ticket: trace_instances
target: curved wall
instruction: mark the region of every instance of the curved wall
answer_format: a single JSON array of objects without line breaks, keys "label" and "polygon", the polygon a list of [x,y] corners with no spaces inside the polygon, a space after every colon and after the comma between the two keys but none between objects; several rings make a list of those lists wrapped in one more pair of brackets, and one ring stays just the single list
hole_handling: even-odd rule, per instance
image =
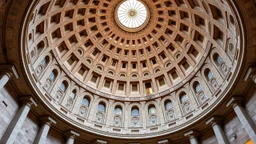
[{"label": "curved wall", "polygon": [[[6,85],[1,91],[2,108],[5,112],[0,116],[4,121],[0,124],[3,126],[2,133],[3,135],[6,129],[6,125],[13,119],[14,115],[18,109],[19,104],[18,100],[21,95],[32,95],[36,94],[28,90],[32,87],[23,79],[27,79],[23,74],[23,69],[19,66],[21,60],[17,57],[18,51],[18,36],[22,16],[28,1],[19,2],[20,11],[13,11],[18,8],[18,2],[13,2],[9,5],[11,10],[7,12],[9,16],[6,22],[10,25],[2,25],[6,27],[5,34],[1,45],[3,45],[1,53],[4,57],[0,58],[8,62],[0,61],[3,63],[14,63],[20,76],[18,79],[12,77],[11,82]],[[188,141],[183,135],[187,130],[195,129],[199,131],[199,135],[198,140],[203,143],[216,143],[216,139],[211,129],[211,125],[205,125],[205,121],[212,115],[222,116],[223,120],[223,124],[222,127],[230,142],[233,143],[243,143],[249,140],[249,137],[243,129],[239,120],[234,113],[228,114],[233,111],[230,109],[224,109],[226,101],[226,98],[222,103],[206,116],[206,119],[198,121],[198,123],[191,125],[185,129],[175,132],[170,136],[160,136],[154,135],[154,138],[147,140],[142,139],[140,140],[128,140],[126,141],[92,134],[79,128],[73,129],[80,132],[81,136],[76,138],[76,143],[93,143],[93,141],[98,139],[107,141],[110,143],[127,143],[131,142],[150,143],[155,143],[163,139],[168,139],[175,143],[187,143]],[[73,117],[65,107],[62,110],[58,103],[54,105],[59,109],[60,114],[52,113],[50,109],[36,97],[34,97],[40,105],[37,107],[32,106],[32,110],[29,114],[18,133],[17,141],[25,143],[29,141],[31,143],[35,138],[38,131],[41,126],[38,118],[45,115],[50,115],[57,120],[57,124],[52,126],[47,138],[48,143],[60,143],[65,141],[64,133],[68,130],[73,128],[71,124],[62,120],[62,116],[67,113],[68,120],[76,119],[78,116]],[[255,8],[252,1],[242,2],[241,0],[238,5],[242,14],[247,36],[246,57],[244,60],[242,74],[238,74],[243,77],[244,77],[249,65],[254,63],[253,47],[255,46],[252,40],[255,36],[253,32],[254,17],[255,13],[254,12]],[[253,119],[255,117],[254,106],[255,100],[254,91],[255,87],[250,80],[244,81],[243,78],[236,80],[237,87],[232,89],[232,94],[244,96],[245,101],[244,102],[247,110]],[[145,105],[142,109],[145,109],[143,116],[143,121],[147,121],[149,117],[147,115],[147,108],[151,103],[157,105],[156,102],[150,102],[142,104]],[[113,119],[114,105],[108,104],[109,101],[103,100],[106,104],[107,112],[112,112],[108,116]],[[196,105],[191,105],[193,108],[200,104],[199,100],[195,96],[192,89],[189,96],[193,96]],[[181,108],[178,99],[173,100],[177,102],[180,113],[180,120],[185,119]],[[145,126],[143,131],[150,133],[150,126],[146,125],[149,123],[143,123]],[[157,119],[165,123],[167,113],[163,113],[162,118]],[[214,65],[209,68],[211,69],[215,68],[217,74],[221,75],[221,73]],[[1,7],[1,12],[8,6],[8,2]],[[132,108],[127,106],[127,101],[126,105],[121,103],[115,103],[128,108]],[[124,116],[129,116],[129,111],[132,109],[128,109]],[[80,106],[80,101],[78,101],[77,110],[78,113]],[[164,106],[156,108],[159,110],[160,108],[164,110]],[[204,80],[201,76],[197,81]],[[187,87],[193,88],[193,86],[188,85]],[[214,50],[210,57],[213,57]],[[53,100],[50,104],[56,103]],[[141,108],[141,103],[137,106]],[[225,96],[228,100],[229,95]],[[205,86],[209,87],[206,82]],[[112,125],[110,122],[108,127]],[[164,99],[161,103],[164,104]],[[89,96],[92,94],[85,94]],[[147,136],[151,137],[149,133]],[[69,96],[67,93],[65,96]],[[158,100],[160,104],[161,100]],[[94,122],[100,125],[102,124]],[[3,69],[1,65],[1,70]],[[54,88],[58,89],[59,87]]]}]

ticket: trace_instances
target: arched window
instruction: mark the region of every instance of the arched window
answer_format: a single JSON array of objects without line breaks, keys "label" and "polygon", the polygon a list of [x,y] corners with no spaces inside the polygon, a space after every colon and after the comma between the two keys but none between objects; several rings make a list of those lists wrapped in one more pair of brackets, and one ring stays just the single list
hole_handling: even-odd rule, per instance
[{"label": "arched window", "polygon": [[82,105],[87,106],[88,108],[89,104],[89,99],[85,97],[82,99]]},{"label": "arched window", "polygon": [[38,55],[42,52],[45,47],[45,41],[43,40],[41,41],[37,44],[37,53]]},{"label": "arched window", "polygon": [[139,116],[139,111],[137,107],[133,107],[131,113],[132,116]]},{"label": "arched window", "polygon": [[150,105],[152,106],[149,106],[148,113],[149,115],[156,114],[156,109],[154,105]]},{"label": "arched window", "polygon": [[76,90],[73,90],[71,93],[70,97],[73,99],[77,98],[76,97]]},{"label": "arched window", "polygon": [[60,86],[61,87],[59,87],[62,92],[65,92],[68,86],[68,85],[66,81],[63,81]]},{"label": "arched window", "polygon": [[85,98],[84,96],[81,102],[81,105],[79,111],[79,115],[84,118],[86,118],[88,114],[88,109],[90,102],[90,98],[86,96]]},{"label": "arched window", "polygon": [[205,76],[209,82],[213,77],[213,73],[208,69],[206,69],[205,72]]},{"label": "arched window", "polygon": [[56,78],[58,73],[57,70],[54,69],[50,74],[49,77],[52,81],[55,81]]},{"label": "arched window", "polygon": [[157,117],[156,113],[157,113],[156,107],[152,104],[150,106],[149,104],[148,111],[148,115],[149,125],[153,125],[157,124]]},{"label": "arched window", "polygon": [[114,125],[117,126],[121,126],[122,124],[122,107],[120,105],[116,105],[118,106],[115,106],[114,113]]},{"label": "arched window", "polygon": [[47,66],[50,60],[49,56],[46,56],[41,62],[42,66],[45,67]]},{"label": "arched window", "polygon": [[218,55],[220,54],[215,53],[213,56],[214,62],[218,65],[220,65],[223,61],[223,59]]},{"label": "arched window", "polygon": [[98,111],[103,112],[104,114],[105,110],[105,104],[102,102],[98,104]]},{"label": "arched window", "polygon": [[114,114],[117,115],[121,115],[122,113],[122,108],[120,106],[116,106],[114,110]]},{"label": "arched window", "polygon": [[188,95],[187,97],[186,92],[185,94],[184,92],[180,94],[180,99],[181,103],[185,103],[188,99]]},{"label": "arched window", "polygon": [[199,93],[202,89],[200,84],[198,84],[200,83],[196,81],[195,83],[194,81],[193,88],[195,92],[195,93]]},{"label": "arched window", "polygon": [[45,47],[45,41],[41,40],[43,41],[40,41],[37,45],[38,56],[41,52],[42,52]]},{"label": "arched window", "polygon": [[137,106],[133,106],[135,107],[132,107],[131,112],[131,125],[132,127],[136,127],[140,126],[140,117],[138,116],[140,116],[138,107]]},{"label": "arched window", "polygon": [[222,58],[218,55],[217,60],[218,64],[221,64],[223,62]]},{"label": "arched window", "polygon": [[169,110],[173,108],[172,102],[170,100],[166,100],[165,103],[165,110]]}]

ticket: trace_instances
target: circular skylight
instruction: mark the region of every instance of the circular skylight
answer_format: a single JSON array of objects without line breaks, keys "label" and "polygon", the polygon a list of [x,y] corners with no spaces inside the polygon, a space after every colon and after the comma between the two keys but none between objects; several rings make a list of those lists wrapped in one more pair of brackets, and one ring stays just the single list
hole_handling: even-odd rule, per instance
[{"label": "circular skylight", "polygon": [[143,25],[145,22],[147,18],[147,10],[144,4],[141,2],[137,0],[127,0],[122,3],[121,4],[118,8],[117,13],[118,20],[119,20],[121,24],[128,28],[137,28]]}]

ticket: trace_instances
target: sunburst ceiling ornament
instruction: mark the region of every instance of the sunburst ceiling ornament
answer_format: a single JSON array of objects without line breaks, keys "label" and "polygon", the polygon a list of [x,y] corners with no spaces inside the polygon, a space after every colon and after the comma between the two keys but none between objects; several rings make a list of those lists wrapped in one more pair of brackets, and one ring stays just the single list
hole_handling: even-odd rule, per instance
[{"label": "sunburst ceiling ornament", "polygon": [[128,28],[137,28],[143,25],[145,22],[147,18],[148,14],[146,7],[143,3],[137,0],[127,0],[120,4],[119,8],[118,6],[117,14],[118,20],[119,20],[121,24]]}]

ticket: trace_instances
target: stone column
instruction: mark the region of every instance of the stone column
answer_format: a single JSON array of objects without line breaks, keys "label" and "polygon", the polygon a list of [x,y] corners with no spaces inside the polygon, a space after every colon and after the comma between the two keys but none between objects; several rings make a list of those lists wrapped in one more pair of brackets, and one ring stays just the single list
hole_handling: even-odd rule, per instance
[{"label": "stone column", "polygon": [[20,100],[22,104],[22,105],[19,109],[14,117],[10,123],[1,140],[0,143],[7,144],[13,144],[14,140],[16,140],[16,137],[22,126],[32,106],[33,105],[37,106],[37,104],[32,97],[28,96],[23,96],[25,97],[21,97]]},{"label": "stone column", "polygon": [[249,114],[241,104],[243,99],[242,97],[232,97],[229,101],[226,106],[227,106],[227,107],[231,105],[233,108],[237,116],[247,133],[254,143],[256,143],[256,126],[253,120]]},{"label": "stone column", "polygon": [[66,144],[74,144],[75,138],[76,137],[80,136],[80,133],[76,132],[72,130],[70,130],[66,132],[65,135],[67,139],[66,142]]},{"label": "stone column", "polygon": [[88,116],[88,121],[91,122],[96,120],[95,116],[96,118],[97,108],[98,103],[97,102],[99,98],[99,96],[95,95],[94,94],[94,98],[95,99],[91,100],[90,104],[90,108],[89,108],[88,112],[87,116],[88,114],[87,118]]},{"label": "stone column", "polygon": [[10,79],[12,75],[13,74],[9,71],[3,71],[0,75],[0,90],[5,86]]},{"label": "stone column", "polygon": [[109,100],[108,105],[108,107],[106,107],[105,115],[105,119],[104,120],[107,126],[113,125],[114,114],[114,110],[113,106],[114,100]]},{"label": "stone column", "polygon": [[158,144],[171,144],[170,141],[171,140],[166,139],[158,141]]},{"label": "stone column", "polygon": [[94,142],[93,140],[93,144],[107,144],[107,141],[98,139],[97,138]]},{"label": "stone column", "polygon": [[14,65],[0,65],[0,90],[4,87],[11,78],[13,75],[17,78],[19,78],[19,76],[16,69]]},{"label": "stone column", "polygon": [[191,144],[198,144],[197,135],[198,137],[198,132],[194,130],[190,130],[192,131],[189,131],[185,133],[184,132],[184,136],[189,137],[190,143]]},{"label": "stone column", "polygon": [[256,73],[253,73],[250,77],[252,81],[256,84]]},{"label": "stone column", "polygon": [[[162,107],[159,107],[157,109],[157,123],[160,124],[164,124],[165,123],[164,112],[165,114],[165,109],[162,109]],[[155,100],[157,101],[157,102],[159,106],[161,106],[161,99],[160,98]]]},{"label": "stone column", "polygon": [[146,128],[148,124],[148,121],[147,114],[148,116],[147,112],[149,111],[145,110],[145,106],[146,102],[140,102],[141,106],[140,108],[139,106],[139,112],[140,116],[139,114],[140,120],[140,127]]},{"label": "stone column", "polygon": [[256,84],[256,67],[249,67],[246,72],[244,78],[245,82],[246,81],[250,79]]},{"label": "stone column", "polygon": [[50,129],[51,124],[55,124],[57,123],[56,120],[55,120],[49,116],[45,116],[40,118],[42,125],[38,133],[34,142],[34,144],[45,144],[48,133]]},{"label": "stone column", "polygon": [[217,140],[219,144],[229,144],[229,142],[226,135],[225,134],[223,130],[220,125],[221,118],[219,117],[213,117],[206,121],[206,124],[211,124]]},{"label": "stone column", "polygon": [[124,112],[124,116],[123,120],[125,129],[129,129],[128,128],[130,125],[129,121],[130,123],[131,121],[131,117],[130,119],[131,113],[131,109],[129,108],[130,102],[125,102]]}]

